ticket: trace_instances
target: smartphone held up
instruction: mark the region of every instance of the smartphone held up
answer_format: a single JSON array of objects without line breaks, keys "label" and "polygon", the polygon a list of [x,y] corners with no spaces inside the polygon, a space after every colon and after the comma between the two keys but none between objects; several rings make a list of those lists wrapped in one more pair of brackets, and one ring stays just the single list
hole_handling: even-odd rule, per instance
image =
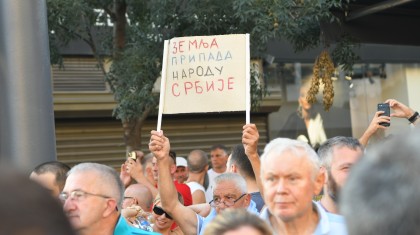
[{"label": "smartphone held up", "polygon": [[[383,111],[384,113],[379,116],[388,116],[389,118],[390,114],[390,107],[388,103],[379,103],[377,106],[377,111]],[[389,127],[390,125],[390,123],[385,122],[381,122],[378,124],[386,127]]]},{"label": "smartphone held up", "polygon": [[132,151],[128,153],[127,158],[130,158],[134,160],[134,162],[137,158],[137,155],[135,151]]}]

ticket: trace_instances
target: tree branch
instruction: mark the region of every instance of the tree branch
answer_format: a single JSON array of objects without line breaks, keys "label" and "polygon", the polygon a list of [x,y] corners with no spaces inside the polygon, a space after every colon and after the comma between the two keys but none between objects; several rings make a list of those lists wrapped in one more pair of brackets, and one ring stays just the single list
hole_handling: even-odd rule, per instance
[{"label": "tree branch", "polygon": [[116,21],[116,14],[112,11],[110,10],[108,6],[103,5],[103,7],[102,7],[104,10],[110,17],[113,23],[114,22]]}]

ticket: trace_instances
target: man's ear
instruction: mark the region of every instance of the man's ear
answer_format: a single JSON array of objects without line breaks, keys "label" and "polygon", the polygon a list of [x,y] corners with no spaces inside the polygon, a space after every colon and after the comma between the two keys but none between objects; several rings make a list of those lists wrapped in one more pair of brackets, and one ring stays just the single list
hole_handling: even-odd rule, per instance
[{"label": "man's ear", "polygon": [[325,175],[324,178],[325,176],[324,184],[327,185],[328,183],[328,174],[327,169],[323,166],[321,167],[320,168],[319,172]]},{"label": "man's ear", "polygon": [[177,168],[176,165],[171,165],[170,168],[170,173],[173,175],[176,171]]},{"label": "man's ear", "polygon": [[106,207],[106,208],[103,213],[103,217],[107,217],[109,216],[116,211],[117,211],[117,204],[116,200],[112,198],[107,198],[109,199],[105,199],[107,200]]},{"label": "man's ear", "polygon": [[152,170],[152,168],[150,167],[148,167],[144,170],[146,170],[146,175],[153,175]]},{"label": "man's ear", "polygon": [[245,197],[244,201],[245,200],[244,204],[245,202],[245,204],[247,208],[250,204],[251,200],[252,199],[251,194],[247,194],[243,197]]},{"label": "man's ear", "polygon": [[326,176],[325,167],[324,169],[320,169],[315,178],[314,183],[314,195],[319,195],[320,192],[326,182]]},{"label": "man's ear", "polygon": [[230,167],[230,172],[234,173],[238,173],[238,169],[235,164],[231,164]]}]

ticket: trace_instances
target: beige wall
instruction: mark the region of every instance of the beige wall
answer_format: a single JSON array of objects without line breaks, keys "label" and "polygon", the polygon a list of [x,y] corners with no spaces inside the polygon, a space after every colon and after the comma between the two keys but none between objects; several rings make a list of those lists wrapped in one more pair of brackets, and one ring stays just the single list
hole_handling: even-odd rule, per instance
[{"label": "beige wall", "polygon": [[407,87],[408,89],[408,105],[415,110],[420,111],[420,64],[412,64],[414,65],[410,65],[406,66]]}]

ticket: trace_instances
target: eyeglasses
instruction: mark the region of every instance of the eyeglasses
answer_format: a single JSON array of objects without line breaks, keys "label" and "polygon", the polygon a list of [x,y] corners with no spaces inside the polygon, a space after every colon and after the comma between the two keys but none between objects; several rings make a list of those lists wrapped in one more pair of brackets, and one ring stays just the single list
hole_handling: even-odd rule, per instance
[{"label": "eyeglasses", "polygon": [[133,200],[136,198],[132,197],[124,197],[124,200],[130,200],[128,199]]},{"label": "eyeglasses", "polygon": [[69,193],[65,192],[61,192],[59,195],[59,199],[63,202],[70,198],[72,200],[78,201],[82,198],[84,198],[87,196],[95,196],[105,198],[110,198],[109,196],[105,196],[105,195],[89,193],[81,190],[75,190]]},{"label": "eyeglasses", "polygon": [[[223,204],[227,207],[231,207],[232,206],[244,196],[248,194],[245,193],[240,196],[240,197],[235,200],[229,197],[228,197],[223,200]],[[222,202],[220,198],[216,198],[209,202],[210,206],[212,207],[216,207],[220,206]]]},{"label": "eyeglasses", "polygon": [[159,215],[165,214],[165,217],[172,220],[173,218],[160,207],[158,206],[154,206],[153,208],[153,212],[158,215],[161,216]]}]

